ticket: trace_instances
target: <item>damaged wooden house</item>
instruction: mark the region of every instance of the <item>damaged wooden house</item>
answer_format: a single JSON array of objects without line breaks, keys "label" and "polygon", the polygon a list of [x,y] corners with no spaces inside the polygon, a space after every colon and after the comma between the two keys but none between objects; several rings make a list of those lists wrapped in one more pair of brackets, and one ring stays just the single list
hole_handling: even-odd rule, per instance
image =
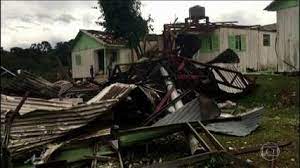
[{"label": "damaged wooden house", "polygon": [[164,24],[164,49],[176,51],[180,50],[180,56],[185,56],[203,63],[211,61],[224,51],[229,48],[236,52],[239,57],[239,62],[235,65],[241,72],[246,72],[246,70],[261,71],[266,70],[277,71],[277,59],[275,51],[276,31],[276,24],[262,26],[258,25],[238,25],[236,21],[230,22],[210,22],[209,17],[205,15],[205,8],[200,6],[194,6],[189,9],[189,17],[185,19],[185,23]]},{"label": "damaged wooden house", "polygon": [[[94,30],[79,30],[72,47],[72,77],[75,79],[91,78],[91,75],[90,71],[92,70],[97,80],[98,79],[106,79],[110,71],[115,64],[120,64],[136,62],[137,58],[135,52],[126,46],[126,40],[119,38],[115,38],[110,34],[105,32]],[[147,41],[145,44],[144,49],[146,51],[151,49],[158,48],[157,43],[158,43],[159,35],[152,34],[147,36]]]}]

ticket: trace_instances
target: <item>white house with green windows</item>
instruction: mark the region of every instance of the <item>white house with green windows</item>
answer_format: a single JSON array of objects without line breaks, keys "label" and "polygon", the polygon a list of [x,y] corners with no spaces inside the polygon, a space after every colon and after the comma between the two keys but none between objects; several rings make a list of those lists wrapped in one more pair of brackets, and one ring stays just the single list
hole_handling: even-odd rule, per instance
[{"label": "white house with green windows", "polygon": [[210,33],[200,33],[199,38],[201,40],[200,44],[200,48],[193,58],[201,62],[207,62],[213,59],[222,52],[228,48],[233,49],[238,55],[240,59],[240,63],[236,65],[242,72],[245,72],[247,68],[258,70],[276,70],[277,64],[277,59],[275,51],[276,31],[275,24],[264,26],[245,26],[230,24],[231,25],[225,24],[227,25],[218,25],[214,31]]},{"label": "white house with green windows", "polygon": [[72,46],[72,55],[71,53],[72,61],[72,77],[76,79],[91,77],[90,73],[91,65],[93,68],[94,74],[103,78],[108,75],[108,69],[114,64],[125,63],[129,63],[133,61],[131,49],[125,47],[125,42],[120,39],[115,39],[110,35],[104,32],[92,30],[80,30],[76,37]]}]

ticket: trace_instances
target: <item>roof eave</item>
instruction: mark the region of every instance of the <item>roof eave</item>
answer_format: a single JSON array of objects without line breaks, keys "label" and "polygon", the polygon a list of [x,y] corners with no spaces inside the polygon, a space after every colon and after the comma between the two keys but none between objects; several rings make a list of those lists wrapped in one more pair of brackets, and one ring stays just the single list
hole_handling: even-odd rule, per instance
[{"label": "roof eave", "polygon": [[102,40],[97,38],[90,33],[88,31],[84,30],[81,29],[80,31],[84,33],[90,37],[94,39],[98,42],[102,44],[107,47],[111,47],[122,48],[126,46],[122,44],[119,45],[117,44],[110,44]]},{"label": "roof eave", "polygon": [[264,10],[271,11],[277,11],[283,9],[294,7],[299,5],[299,0],[282,1],[277,0],[276,0],[272,2],[265,8],[264,9]]}]

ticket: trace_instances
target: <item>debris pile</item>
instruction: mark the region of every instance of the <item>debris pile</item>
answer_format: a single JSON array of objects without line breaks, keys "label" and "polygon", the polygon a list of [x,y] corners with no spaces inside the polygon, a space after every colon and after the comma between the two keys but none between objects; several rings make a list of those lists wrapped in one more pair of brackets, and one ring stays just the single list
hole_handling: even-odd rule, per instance
[{"label": "debris pile", "polygon": [[[227,149],[211,132],[241,137],[247,136],[259,127],[264,108],[244,109],[242,113],[234,114],[238,107],[237,103],[228,100],[233,97],[246,96],[255,85],[255,81],[251,80],[237,70],[236,65],[240,61],[238,56],[232,49],[227,49],[213,59],[205,63],[196,61],[192,58],[201,49],[196,35],[210,33],[219,25],[215,23],[210,23],[208,17],[186,18],[186,23],[164,24],[163,43],[163,52],[154,51],[134,63],[115,65],[108,75],[108,80],[99,83],[91,79],[84,82],[64,81],[50,82],[29,72],[21,70],[15,74],[1,66],[2,74],[12,75],[11,80],[1,90],[1,162],[3,167],[56,167],[169,167],[255,167],[253,163],[239,159],[236,155],[259,150],[259,148],[236,150]],[[139,153],[148,154],[150,150],[155,152],[156,157],[147,157],[137,161],[134,155]],[[161,158],[164,151],[173,153],[172,149],[180,154],[174,158]],[[199,19],[205,19],[205,24],[199,23]]]},{"label": "debris pile", "polygon": [[[191,156],[186,156],[174,161],[160,161],[147,167],[167,167],[171,165],[178,167],[189,164],[194,165],[200,165],[212,156],[223,156],[234,162],[244,165],[251,165],[235,157],[212,135],[210,131],[224,134],[238,136],[246,136],[257,128],[263,111],[263,106],[238,115],[234,115],[222,112],[223,108],[228,109],[236,106],[234,102],[217,103],[230,97],[245,94],[252,88],[252,82],[246,77],[236,70],[231,63],[222,63],[217,60],[212,63],[202,63],[183,57],[160,57],[162,58],[144,59],[138,63],[116,65],[112,73],[106,82],[99,84],[95,82],[87,82],[83,84],[73,83],[66,81],[60,81],[53,83],[25,71],[19,71],[7,88],[1,88],[6,94],[1,94],[1,133],[3,158],[10,158],[15,167],[26,165],[30,167],[66,167],[87,166],[94,167],[107,165],[113,167],[128,167],[130,163],[124,162],[123,153],[132,149],[135,145],[148,144],[153,140],[176,134],[180,134],[188,140],[185,142]],[[148,165],[139,164],[135,167],[140,167]]]}]

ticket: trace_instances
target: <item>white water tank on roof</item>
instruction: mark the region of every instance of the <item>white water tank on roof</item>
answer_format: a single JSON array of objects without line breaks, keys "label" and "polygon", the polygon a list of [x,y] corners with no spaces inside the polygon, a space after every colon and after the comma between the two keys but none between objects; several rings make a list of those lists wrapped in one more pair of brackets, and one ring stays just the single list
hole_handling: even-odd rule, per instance
[{"label": "white water tank on roof", "polygon": [[205,16],[205,8],[201,6],[197,5],[195,6],[194,6],[190,8],[189,9],[189,16],[191,19],[196,18],[204,18]]}]

